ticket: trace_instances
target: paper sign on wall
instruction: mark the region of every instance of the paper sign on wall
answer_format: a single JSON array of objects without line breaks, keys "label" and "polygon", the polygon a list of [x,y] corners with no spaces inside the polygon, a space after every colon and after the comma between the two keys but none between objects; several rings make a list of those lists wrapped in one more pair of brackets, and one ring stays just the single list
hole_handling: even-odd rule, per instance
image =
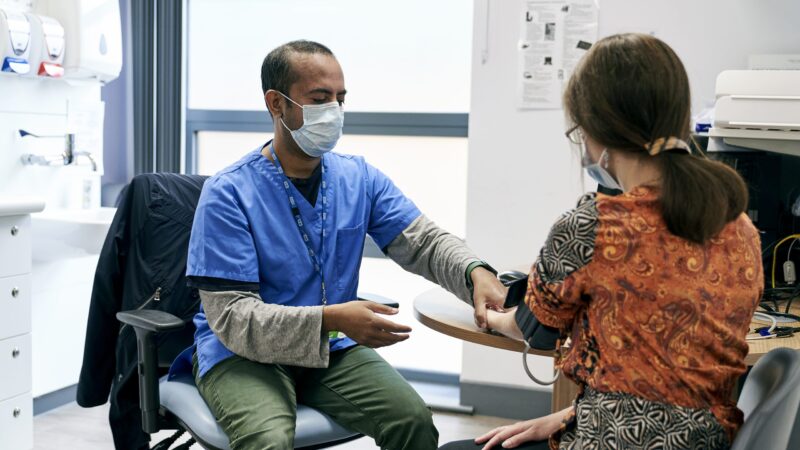
[{"label": "paper sign on wall", "polygon": [[596,0],[523,0],[522,27],[519,45],[519,107],[526,109],[557,109],[561,107],[561,97],[563,86],[568,79],[578,61],[597,39],[599,6]]}]

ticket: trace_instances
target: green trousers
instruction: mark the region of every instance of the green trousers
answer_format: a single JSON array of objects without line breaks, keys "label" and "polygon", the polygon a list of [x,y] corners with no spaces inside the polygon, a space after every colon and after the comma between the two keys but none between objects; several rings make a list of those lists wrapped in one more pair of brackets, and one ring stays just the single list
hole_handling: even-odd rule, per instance
[{"label": "green trousers", "polygon": [[329,367],[324,369],[312,369],[259,363],[235,356],[218,363],[201,378],[197,377],[197,363],[195,358],[194,370],[197,387],[222,428],[228,436],[232,450],[292,449],[295,431],[296,406],[298,402],[326,413],[342,426],[372,437],[381,448],[391,450],[424,450],[437,448],[438,434],[432,420],[432,414],[419,396],[400,374],[373,350],[361,345],[352,348],[331,353]]}]

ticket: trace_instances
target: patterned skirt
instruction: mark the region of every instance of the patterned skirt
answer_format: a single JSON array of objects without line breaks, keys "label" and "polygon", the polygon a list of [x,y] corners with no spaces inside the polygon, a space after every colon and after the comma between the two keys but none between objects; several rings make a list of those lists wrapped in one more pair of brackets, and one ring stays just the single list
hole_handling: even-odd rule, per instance
[{"label": "patterned skirt", "polygon": [[603,393],[586,386],[584,392],[577,402],[574,421],[560,435],[559,450],[598,449],[728,449],[730,445],[725,431],[710,411],[702,409],[694,409],[650,401],[624,393]]}]

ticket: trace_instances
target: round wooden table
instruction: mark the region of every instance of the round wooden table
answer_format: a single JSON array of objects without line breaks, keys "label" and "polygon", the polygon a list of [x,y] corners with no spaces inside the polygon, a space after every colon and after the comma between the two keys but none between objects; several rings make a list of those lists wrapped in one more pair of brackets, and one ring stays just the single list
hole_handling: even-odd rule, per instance
[{"label": "round wooden table", "polygon": [[[426,326],[440,333],[466,341],[495,348],[523,353],[525,347],[522,341],[490,333],[476,326],[473,317],[474,312],[472,308],[444,289],[438,287],[427,291],[415,298],[414,305],[414,314],[417,320]],[[577,393],[577,386],[564,376],[560,376],[553,386],[553,393],[551,405],[552,412],[559,411],[571,405]],[[553,351],[541,351],[531,349],[528,354],[551,357],[555,356]],[[520,370],[523,370],[522,365],[520,360]]]},{"label": "round wooden table", "polygon": [[[423,293],[416,298],[414,304],[414,312],[416,319],[426,326],[441,333],[466,341],[495,348],[518,352],[524,352],[524,345],[521,341],[490,333],[477,327],[474,322],[472,308],[444,289],[437,287]],[[776,348],[783,347],[800,350],[800,332],[791,337],[748,341],[749,351],[744,362],[749,366],[754,365],[763,355]],[[551,406],[553,413],[571,405],[577,393],[578,387],[563,375],[553,384],[553,393]],[[552,357],[554,352],[531,350],[529,354]],[[792,314],[800,315],[800,300],[789,309]],[[751,330],[768,323],[755,319],[751,324]]]}]

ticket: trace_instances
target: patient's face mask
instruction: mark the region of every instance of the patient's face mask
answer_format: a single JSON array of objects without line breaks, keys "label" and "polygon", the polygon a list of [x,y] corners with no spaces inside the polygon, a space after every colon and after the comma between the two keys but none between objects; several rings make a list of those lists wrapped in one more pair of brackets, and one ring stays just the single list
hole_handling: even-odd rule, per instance
[{"label": "patient's face mask", "polygon": [[583,154],[582,161],[582,167],[586,170],[590,177],[604,187],[611,189],[624,190],[621,186],[607,170],[609,155],[607,149],[603,149],[603,151],[598,162],[593,162],[586,148],[586,144],[582,143],[582,150]]},{"label": "patient's face mask", "polygon": [[311,157],[320,157],[334,148],[342,134],[344,116],[342,106],[336,101],[319,105],[300,105],[284,94],[276,91],[293,103],[301,108],[303,112],[303,125],[296,130],[290,130],[281,117],[280,120],[301,150]]}]

